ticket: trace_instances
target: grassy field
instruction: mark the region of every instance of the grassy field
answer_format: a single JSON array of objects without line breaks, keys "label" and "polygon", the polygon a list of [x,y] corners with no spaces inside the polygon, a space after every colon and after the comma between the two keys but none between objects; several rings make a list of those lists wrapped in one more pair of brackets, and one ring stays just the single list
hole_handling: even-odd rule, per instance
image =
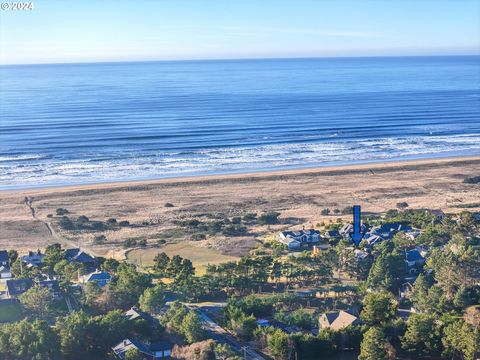
[{"label": "grassy field", "polygon": [[0,323],[5,322],[9,322],[19,320],[21,317],[21,305],[18,303],[10,303],[8,304],[0,304]]},{"label": "grassy field", "polygon": [[220,254],[218,251],[207,248],[193,246],[187,243],[180,243],[176,244],[169,244],[157,249],[138,249],[128,252],[127,259],[131,262],[143,266],[152,266],[154,257],[159,253],[164,252],[171,257],[175,255],[178,255],[184,258],[191,260],[196,270],[196,275],[203,275],[208,264],[218,264],[230,261],[235,261],[239,259],[238,257],[229,256]]}]

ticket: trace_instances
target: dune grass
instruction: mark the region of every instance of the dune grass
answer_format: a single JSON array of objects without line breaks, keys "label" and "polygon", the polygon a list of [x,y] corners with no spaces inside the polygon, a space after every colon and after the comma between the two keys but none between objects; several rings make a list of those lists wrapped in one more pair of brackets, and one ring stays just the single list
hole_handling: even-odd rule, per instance
[{"label": "dune grass", "polygon": [[170,256],[178,255],[184,258],[191,260],[196,270],[196,275],[203,275],[205,272],[208,264],[218,264],[230,261],[235,261],[239,259],[238,257],[224,255],[213,249],[193,246],[189,242],[168,244],[160,248],[154,249],[136,249],[128,252],[127,259],[131,262],[144,267],[152,266],[154,257],[159,253],[163,252]]}]

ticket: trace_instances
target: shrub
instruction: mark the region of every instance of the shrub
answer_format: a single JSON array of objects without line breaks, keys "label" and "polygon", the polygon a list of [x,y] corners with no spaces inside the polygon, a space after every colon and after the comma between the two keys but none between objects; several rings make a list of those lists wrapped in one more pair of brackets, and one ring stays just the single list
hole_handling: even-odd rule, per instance
[{"label": "shrub", "polygon": [[145,247],[147,244],[147,240],[145,239],[141,239],[136,242],[138,246],[143,247]]},{"label": "shrub", "polygon": [[342,213],[346,215],[351,214],[353,214],[353,208],[352,206],[349,206],[345,207],[342,211]]},{"label": "shrub", "polygon": [[164,204],[164,207],[170,208],[175,206],[171,203],[168,203],[168,202]]},{"label": "shrub", "polygon": [[95,236],[94,239],[94,244],[100,244],[106,242],[107,240],[106,236],[102,234],[102,235]]},{"label": "shrub", "polygon": [[124,221],[119,222],[119,226],[124,227],[126,227],[130,225],[129,221],[124,220]]},{"label": "shrub", "polygon": [[223,229],[222,233],[227,236],[241,236],[246,234],[247,232],[247,228],[243,226],[239,225],[229,225]]},{"label": "shrub", "polygon": [[105,222],[109,225],[115,225],[117,224],[117,220],[114,218],[110,218]]},{"label": "shrub", "polygon": [[57,208],[56,211],[56,215],[61,216],[68,214],[70,212],[67,209],[63,208]]},{"label": "shrub", "polygon": [[280,216],[280,213],[276,212],[268,212],[263,214],[258,217],[258,222],[259,224],[268,225],[275,224],[279,223],[278,217]]},{"label": "shrub", "polygon": [[400,202],[396,204],[396,207],[400,209],[404,209],[408,207],[410,205],[406,202]]},{"label": "shrub", "polygon": [[73,222],[67,217],[69,216],[62,216],[62,217],[59,222],[60,227],[64,229],[65,230],[72,230],[74,227]]},{"label": "shrub", "polygon": [[222,222],[224,221],[213,221],[208,223],[207,227],[210,234],[215,234],[222,231],[224,223]]},{"label": "shrub", "polygon": [[233,217],[231,221],[233,224],[240,224],[241,222],[241,217]]},{"label": "shrub", "polygon": [[127,239],[123,242],[123,246],[126,248],[133,247],[137,245],[137,241],[134,239]]},{"label": "shrub", "polygon": [[480,182],[480,176],[474,176],[472,177],[468,177],[463,180],[463,183],[468,184],[479,184]]},{"label": "shrub", "polygon": [[77,221],[80,223],[84,223],[89,222],[89,218],[83,215],[82,215],[78,217]]},{"label": "shrub", "polygon": [[197,241],[206,239],[206,235],[201,233],[196,233],[198,234],[193,234],[191,237],[192,240]]},{"label": "shrub", "polygon": [[256,213],[248,213],[244,215],[243,218],[244,221],[252,221],[256,219],[257,215]]},{"label": "shrub", "polygon": [[325,208],[321,210],[321,215],[328,215],[330,214],[330,210],[329,208]]}]

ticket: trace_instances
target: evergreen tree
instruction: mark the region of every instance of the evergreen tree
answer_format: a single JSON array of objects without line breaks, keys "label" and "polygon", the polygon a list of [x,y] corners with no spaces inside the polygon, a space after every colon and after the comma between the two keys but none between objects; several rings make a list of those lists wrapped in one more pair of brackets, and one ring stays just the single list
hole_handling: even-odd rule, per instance
[{"label": "evergreen tree", "polygon": [[25,319],[12,324],[3,325],[0,329],[0,356],[5,356],[5,359],[22,359],[45,360],[54,360],[60,358],[59,343],[59,339],[51,327],[45,321]]},{"label": "evergreen tree", "polygon": [[441,351],[441,335],[439,326],[437,324],[437,320],[435,316],[430,314],[413,314],[408,318],[407,329],[401,340],[403,349],[407,352],[417,357],[428,356],[434,357],[440,355]]},{"label": "evergreen tree", "polygon": [[52,296],[49,290],[45,287],[38,286],[34,286],[28,290],[24,293],[19,296],[19,299],[27,312],[27,315],[40,318],[47,318],[50,314],[50,308],[52,301]]},{"label": "evergreen tree", "polygon": [[361,343],[360,353],[358,359],[361,360],[387,360],[395,358],[391,350],[391,346],[387,340],[384,333],[380,328],[376,327],[372,327],[365,332],[363,339]]},{"label": "evergreen tree", "polygon": [[363,304],[363,308],[361,313],[361,317],[363,321],[369,325],[374,325],[385,324],[389,322],[395,318],[397,308],[397,304],[391,293],[385,292],[369,293],[365,296]]},{"label": "evergreen tree", "polygon": [[200,341],[205,338],[205,332],[202,326],[201,320],[199,316],[193,311],[189,311],[187,315],[184,318],[181,325],[182,334],[183,334],[187,342],[191,343]]},{"label": "evergreen tree", "polygon": [[154,263],[153,267],[154,271],[162,277],[167,277],[166,275],[166,271],[170,261],[170,259],[166,253],[162,252],[162,253],[157,254],[154,259]]},{"label": "evergreen tree", "polygon": [[140,297],[139,302],[140,310],[151,313],[158,314],[163,306],[165,305],[165,301],[164,290],[162,285],[157,285],[151,288],[147,288],[144,292]]}]

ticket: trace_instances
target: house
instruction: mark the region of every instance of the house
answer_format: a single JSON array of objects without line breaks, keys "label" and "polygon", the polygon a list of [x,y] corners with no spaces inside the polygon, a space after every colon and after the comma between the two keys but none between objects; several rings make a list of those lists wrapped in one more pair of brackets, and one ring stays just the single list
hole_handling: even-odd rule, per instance
[{"label": "house", "polygon": [[358,260],[362,260],[368,257],[370,255],[367,252],[359,249],[354,249],[354,251],[355,255]]},{"label": "house", "polygon": [[359,318],[345,311],[341,310],[340,311],[328,313],[321,314],[319,318],[319,329],[325,328],[329,328],[336,331],[340,330],[347,327],[351,325],[355,325],[359,323]]},{"label": "house", "polygon": [[158,325],[158,321],[149,314],[138,309],[137,307],[133,306],[132,308],[125,312],[125,317],[126,315],[127,319],[131,321],[144,320],[152,327],[157,327]]},{"label": "house", "polygon": [[[349,240],[351,235],[352,232],[353,234],[353,225],[349,223],[345,224],[338,230],[338,231],[340,235],[341,236],[345,239]],[[364,234],[368,233],[370,229],[370,225],[363,223],[361,225],[361,233]]]},{"label": "house", "polygon": [[380,236],[378,235],[372,234],[367,236],[363,239],[371,246],[381,243],[381,242],[385,240]]},{"label": "house", "polygon": [[168,359],[170,358],[173,345],[172,343],[165,341],[159,341],[148,345],[138,340],[134,339],[125,339],[119,343],[115,346],[112,349],[117,358],[121,359],[125,359],[125,354],[128,350],[132,349],[136,349],[143,355],[145,360],[160,359]]},{"label": "house", "polygon": [[285,231],[279,233],[278,237],[279,241],[287,245],[290,250],[298,249],[303,245],[318,244],[321,240],[320,231],[312,229],[307,230]]},{"label": "house", "polygon": [[2,265],[0,267],[0,279],[9,279],[13,277],[11,271],[9,267]]},{"label": "house", "polygon": [[43,259],[46,255],[42,254],[40,250],[36,250],[38,251],[29,251],[28,254],[21,257],[22,261],[26,264],[26,266],[30,268],[33,267],[40,267],[42,264]]},{"label": "house", "polygon": [[281,242],[288,246],[288,250],[296,250],[300,249],[302,244],[299,241],[291,239],[292,238],[287,238]]},{"label": "house", "polygon": [[413,274],[417,273],[419,268],[423,267],[425,263],[425,259],[422,255],[418,249],[413,249],[405,252],[407,269],[408,273]]},{"label": "house", "polygon": [[132,349],[136,349],[145,356],[144,360],[154,358],[154,354],[150,351],[149,346],[138,340],[132,339],[125,339],[116,345],[117,346],[112,347],[114,354],[120,359],[125,359],[125,354],[128,350]]},{"label": "house", "polygon": [[47,288],[52,296],[52,298],[56,300],[61,298],[61,292],[58,280],[44,280],[40,281],[37,282],[39,286]]},{"label": "house", "polygon": [[9,259],[8,252],[5,250],[0,250],[0,266],[10,267],[9,266]]},{"label": "house", "polygon": [[405,236],[411,240],[413,241],[414,240],[421,234],[421,231],[417,229],[413,229],[410,231],[405,232]]},{"label": "house", "polygon": [[382,225],[372,228],[371,234],[374,235],[380,236],[383,240],[392,240],[395,234],[401,231],[404,232],[408,232],[413,231],[411,227],[398,222],[394,222],[390,223],[386,223]]},{"label": "house", "polygon": [[413,289],[413,286],[416,280],[416,277],[408,277],[404,279],[407,281],[402,284],[401,285],[399,289],[399,295],[401,299],[406,298],[410,295]]},{"label": "house", "polygon": [[349,223],[345,224],[344,224],[342,228],[340,228],[339,232],[341,236],[345,238],[349,238],[351,233],[353,232],[353,225]]},{"label": "house", "polygon": [[28,290],[33,286],[33,282],[32,279],[27,278],[24,278],[20,279],[10,279],[6,281],[6,289],[7,287],[6,295],[11,298],[16,297],[20,295]]},{"label": "house", "polygon": [[325,233],[325,237],[330,240],[336,240],[341,238],[342,237],[339,231],[339,230],[334,229],[336,230],[329,230]]},{"label": "house", "polygon": [[81,276],[80,277],[80,282],[85,284],[88,283],[95,283],[99,286],[102,287],[109,283],[111,279],[111,277],[109,273],[104,271],[97,271]]},{"label": "house", "polygon": [[79,248],[73,248],[69,249],[66,249],[64,255],[66,260],[70,262],[74,262],[79,263],[84,265],[86,269],[88,269],[94,271],[96,267],[96,263],[97,263],[96,259],[90,255],[84,252]]},{"label": "house", "polygon": [[166,341],[158,341],[150,344],[150,350],[153,354],[156,360],[157,359],[166,359],[170,358],[173,346],[174,345],[170,342]]}]

